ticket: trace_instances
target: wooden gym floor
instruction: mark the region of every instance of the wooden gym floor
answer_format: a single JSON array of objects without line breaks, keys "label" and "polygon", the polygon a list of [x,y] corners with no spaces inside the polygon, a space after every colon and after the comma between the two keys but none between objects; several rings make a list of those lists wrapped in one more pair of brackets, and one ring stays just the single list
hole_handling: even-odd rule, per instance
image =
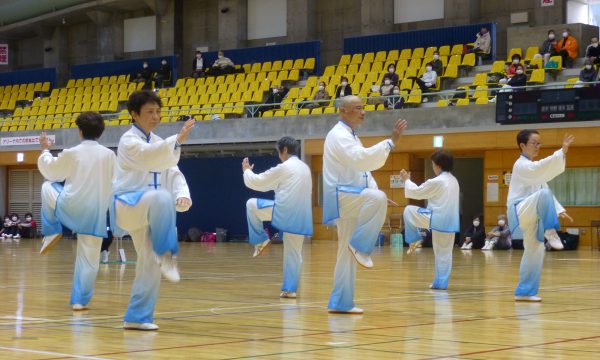
[{"label": "wooden gym floor", "polygon": [[[246,244],[181,244],[180,266],[182,281],[176,285],[163,281],[155,316],[159,332],[124,331],[121,327],[134,273],[134,265],[101,265],[94,297],[87,312],[72,312],[68,303],[72,276],[74,241],[63,239],[48,256],[38,255],[40,240],[23,240],[19,243],[0,243],[0,359],[228,359],[235,358],[288,359],[595,359],[600,351],[600,252],[580,251],[547,253],[541,284],[542,304],[514,303],[513,297],[521,251],[454,251],[454,268],[449,291],[432,291],[427,288],[433,272],[433,255],[430,248],[410,256],[388,246],[376,249],[374,255],[375,269],[358,269],[356,304],[365,309],[365,315],[329,315],[326,310],[332,280],[336,243],[322,240],[305,246],[303,275],[298,300],[278,299],[281,274],[282,245],[273,245],[258,259],[251,259],[251,248]],[[130,242],[124,244],[130,258],[136,257]],[[111,259],[115,259],[114,243]]]}]

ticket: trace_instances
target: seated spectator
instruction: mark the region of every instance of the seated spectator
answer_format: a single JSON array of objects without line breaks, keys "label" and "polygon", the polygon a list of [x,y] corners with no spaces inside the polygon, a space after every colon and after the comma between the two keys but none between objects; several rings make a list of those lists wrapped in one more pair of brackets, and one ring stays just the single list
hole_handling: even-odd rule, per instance
[{"label": "seated spectator", "polygon": [[151,85],[153,74],[152,70],[149,67],[148,62],[144,61],[142,66],[142,70],[139,73],[141,78],[144,83],[143,89],[151,89]]},{"label": "seated spectator", "polygon": [[304,106],[311,109],[322,107],[328,105],[326,104],[328,103],[324,101],[330,99],[330,97],[327,91],[325,83],[322,80],[319,84],[318,88],[314,95],[312,99],[314,102],[309,103]]},{"label": "seated spectator", "polygon": [[284,94],[279,90],[281,90],[277,85],[273,86],[266,101],[265,100],[265,104],[274,104],[272,105],[264,105],[260,107],[259,111],[261,115],[261,117],[263,112],[269,110],[280,109],[280,104],[284,98]]},{"label": "seated spectator", "polygon": [[4,220],[2,231],[1,231],[3,239],[4,238],[12,238],[11,228],[12,224],[11,219],[9,215],[5,215]]},{"label": "seated spectator", "polygon": [[218,57],[213,64],[209,71],[209,75],[216,76],[227,74],[230,74],[235,72],[234,64],[229,58],[225,57],[223,51],[218,51]]},{"label": "seated spectator", "polygon": [[566,29],[564,29],[562,34],[563,38],[555,44],[555,50],[562,58],[562,67],[570,67],[573,60],[577,57],[578,51],[578,44],[576,39],[571,35],[570,31],[567,27]]},{"label": "seated spectator", "polygon": [[21,222],[18,226],[21,237],[26,238],[34,238],[36,233],[36,223],[33,219],[33,217],[31,213],[26,213],[25,216],[25,221]]},{"label": "seated spectator", "polygon": [[392,81],[388,76],[388,74],[384,75],[382,86],[381,84],[380,88],[380,92],[381,96],[387,96],[392,95],[393,89],[398,85],[394,85]]},{"label": "seated spectator", "polygon": [[511,79],[516,73],[518,66],[521,65],[521,67],[525,67],[524,66],[521,62],[521,56],[517,54],[514,54],[511,59],[511,62],[506,72],[506,76]]},{"label": "seated spectator", "polygon": [[518,64],[520,65],[517,65],[516,70],[514,76],[508,78],[504,84],[504,87],[517,87],[526,86],[527,78],[524,68],[522,64]]},{"label": "seated spectator", "polygon": [[205,76],[203,60],[201,51],[196,51],[196,55],[194,59],[193,58],[192,71],[192,77],[196,79],[199,77],[203,77]]},{"label": "seated spectator", "polygon": [[481,249],[484,245],[486,237],[485,228],[482,221],[483,217],[479,215],[475,215],[472,220],[472,223],[466,231],[464,235],[465,237],[463,244],[461,249],[471,250],[469,249]]},{"label": "seated spectator", "polygon": [[548,31],[548,36],[546,40],[544,41],[540,47],[540,55],[543,56],[543,60],[544,66],[548,61],[551,56],[553,56],[558,55],[555,48],[557,42],[555,38],[555,33],[552,29]]},{"label": "seated spectator", "polygon": [[352,91],[351,87],[348,82],[348,78],[346,76],[342,76],[340,80],[340,84],[337,88],[336,90],[336,94],[335,98],[337,99],[341,97],[352,95]]},{"label": "seated spectator", "polygon": [[598,44],[598,37],[593,37],[591,40],[591,44],[587,47],[586,52],[586,58],[590,60],[593,66],[600,67],[600,47]]},{"label": "seated spectator", "polygon": [[490,250],[494,249],[499,250],[506,250],[510,249],[512,244],[511,237],[510,229],[507,223],[506,215],[498,215],[498,226],[494,227],[491,231],[487,233],[485,240],[485,244],[481,250]]},{"label": "seated spectator", "polygon": [[491,38],[488,30],[486,26],[483,26],[480,31],[480,32],[476,34],[476,40],[472,49],[471,48],[471,52],[477,54],[479,58],[479,64],[481,64],[481,60],[485,58],[485,59],[489,58],[491,51]]},{"label": "seated spectator", "polygon": [[166,59],[162,59],[161,62],[161,66],[157,71],[154,79],[155,81],[155,87],[157,88],[161,88],[167,85],[167,86],[171,84],[171,70],[168,64]]},{"label": "seated spectator", "polygon": [[[394,86],[398,86],[398,83],[399,79],[398,75],[395,71],[395,66],[393,63],[388,65],[388,72],[385,74],[383,80],[384,78],[385,81],[386,77],[390,80],[393,85]],[[382,85],[383,87],[383,82]]]},{"label": "seated spectator", "polygon": [[[437,78],[437,73],[433,69],[431,63],[426,63],[426,70],[423,74],[421,78],[411,77],[419,87],[423,93],[427,93],[432,88],[436,86]],[[423,97],[423,102],[428,102],[427,97]]]},{"label": "seated spectator", "polygon": [[18,214],[14,213],[12,214],[11,214],[8,222],[5,220],[4,226],[5,230],[4,234],[6,238],[10,238],[14,239],[18,241],[20,239],[19,228],[20,220]]},{"label": "seated spectator", "polygon": [[433,59],[431,62],[433,70],[435,71],[438,76],[442,76],[443,74],[443,64],[441,60],[439,59],[439,55],[438,51],[435,51],[433,54]]},{"label": "seated spectator", "polygon": [[589,58],[585,60],[583,69],[580,71],[579,80],[576,82],[580,85],[575,87],[582,87],[584,82],[592,82],[596,81],[598,72],[596,70],[592,64],[592,62]]},{"label": "seated spectator", "polygon": [[404,108],[405,101],[404,97],[400,95],[400,89],[396,86],[393,91],[393,96],[389,98],[387,104],[386,104],[388,109],[400,109]]}]

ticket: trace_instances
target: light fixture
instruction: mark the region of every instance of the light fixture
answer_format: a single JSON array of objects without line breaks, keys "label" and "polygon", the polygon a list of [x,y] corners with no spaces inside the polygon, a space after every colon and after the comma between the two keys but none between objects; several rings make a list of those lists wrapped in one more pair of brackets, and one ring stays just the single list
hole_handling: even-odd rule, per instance
[{"label": "light fixture", "polygon": [[439,148],[443,147],[444,136],[434,136],[433,139],[433,147],[435,148]]},{"label": "light fixture", "polygon": [[24,162],[24,153],[20,153],[20,152],[16,154],[16,159],[18,163]]}]

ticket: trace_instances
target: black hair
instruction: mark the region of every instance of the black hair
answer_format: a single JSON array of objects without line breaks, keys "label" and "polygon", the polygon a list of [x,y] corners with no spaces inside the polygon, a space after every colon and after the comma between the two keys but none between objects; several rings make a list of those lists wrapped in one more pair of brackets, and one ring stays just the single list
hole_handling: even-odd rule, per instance
[{"label": "black hair", "polygon": [[97,140],[102,134],[105,128],[105,124],[104,120],[100,114],[95,112],[82,112],[77,118],[75,122],[85,140]]},{"label": "black hair", "polygon": [[394,67],[394,70],[396,68],[395,64],[392,62],[393,63],[388,64],[387,68],[389,71],[390,67]]},{"label": "black hair", "polygon": [[516,58],[520,60],[521,60],[521,55],[517,54],[512,54],[514,55],[510,58],[513,60]]},{"label": "black hair", "polygon": [[444,171],[449,172],[453,170],[453,155],[447,150],[440,149],[436,151],[431,155],[431,160]]},{"label": "black hair", "polygon": [[24,217],[26,218],[28,216],[32,218],[33,218],[33,217],[32,213],[28,212],[26,213],[25,213]]},{"label": "black hair", "polygon": [[346,80],[348,82],[349,81],[347,77],[345,76],[341,76],[340,78],[340,82],[344,80]]},{"label": "black hair", "polygon": [[532,134],[538,134],[540,133],[536,130],[532,129],[526,129],[522,130],[518,133],[516,138],[517,142],[517,145],[520,149],[520,144],[527,144]]},{"label": "black hair", "polygon": [[551,29],[547,32],[548,36],[550,33],[554,33],[556,32],[552,29]]},{"label": "black hair", "polygon": [[13,213],[9,216],[12,218],[13,217],[17,217],[17,219],[19,219],[19,215],[17,213]]},{"label": "black hair", "polygon": [[294,155],[298,156],[299,148],[298,142],[294,138],[287,136],[285,136],[278,140],[276,145],[279,152],[282,152],[286,147],[287,149],[287,154],[290,155]]},{"label": "black hair", "polygon": [[140,90],[132,93],[129,98],[127,104],[127,108],[129,113],[135,112],[136,114],[140,114],[141,109],[143,105],[150,103],[154,103],[161,107],[162,107],[162,102],[160,98],[157,94],[151,91],[147,90]]},{"label": "black hair", "polygon": [[474,214],[476,215],[472,216],[472,220],[479,219],[481,224],[483,224],[483,215],[481,214]]}]

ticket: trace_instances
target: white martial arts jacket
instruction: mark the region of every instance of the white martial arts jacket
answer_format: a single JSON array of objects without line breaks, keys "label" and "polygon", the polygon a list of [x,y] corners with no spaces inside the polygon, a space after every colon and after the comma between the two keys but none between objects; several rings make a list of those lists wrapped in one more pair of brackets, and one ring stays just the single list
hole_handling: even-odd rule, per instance
[{"label": "white martial arts jacket", "polygon": [[44,150],[38,159],[38,169],[45,178],[52,182],[65,182],[64,186],[58,197],[55,211],[58,218],[64,226],[79,234],[107,237],[107,212],[111,196],[111,190],[116,160],[114,152],[95,141],[85,140],[73,148],[63,150],[56,158],[48,150]]},{"label": "white martial arts jacket", "polygon": [[377,189],[377,185],[370,172],[383,166],[390,152],[394,148],[391,139],[384,140],[369,148],[365,148],[350,126],[340,120],[330,131],[325,139],[323,162],[323,224],[333,224],[339,215],[338,192],[359,193],[366,188]]},{"label": "white martial arts jacket", "polygon": [[[175,134],[164,140],[153,133],[145,134],[143,130],[134,124],[131,129],[124,133],[119,142],[117,154],[117,163],[115,180],[113,184],[113,191],[116,201],[120,201],[130,206],[136,205],[145,191],[163,189],[171,193],[175,202],[179,198],[191,198],[186,179],[177,166],[180,156],[180,147],[177,143]],[[177,211],[187,211],[188,209],[178,208]]]},{"label": "white martial arts jacket", "polygon": [[[271,224],[281,231],[299,235],[312,236],[313,230],[311,197],[312,191],[312,179],[309,167],[296,156],[292,156],[284,162],[260,174],[256,174],[250,169],[245,170],[243,176],[245,185],[253,190],[265,192],[275,190],[275,197]],[[261,200],[257,206],[261,209]],[[268,201],[264,205],[270,205]]]},{"label": "white martial arts jacket", "polygon": [[419,186],[410,180],[405,181],[405,197],[420,200],[427,199],[427,210],[430,214],[430,229],[440,232],[460,232],[460,223],[459,206],[460,190],[458,182],[454,176],[449,172],[444,171],[434,178],[428,180]]},{"label": "white martial arts jacket", "polygon": [[[565,156],[561,148],[549,156],[538,161],[532,161],[522,154],[517,160],[513,166],[509,187],[507,202],[507,214],[509,225],[513,238],[519,239],[523,237],[522,231],[517,224],[519,224],[516,209],[517,204],[521,201],[537,191],[544,188],[548,188],[547,182],[564,172],[565,168]],[[557,214],[565,211],[562,205],[554,198]]]}]

